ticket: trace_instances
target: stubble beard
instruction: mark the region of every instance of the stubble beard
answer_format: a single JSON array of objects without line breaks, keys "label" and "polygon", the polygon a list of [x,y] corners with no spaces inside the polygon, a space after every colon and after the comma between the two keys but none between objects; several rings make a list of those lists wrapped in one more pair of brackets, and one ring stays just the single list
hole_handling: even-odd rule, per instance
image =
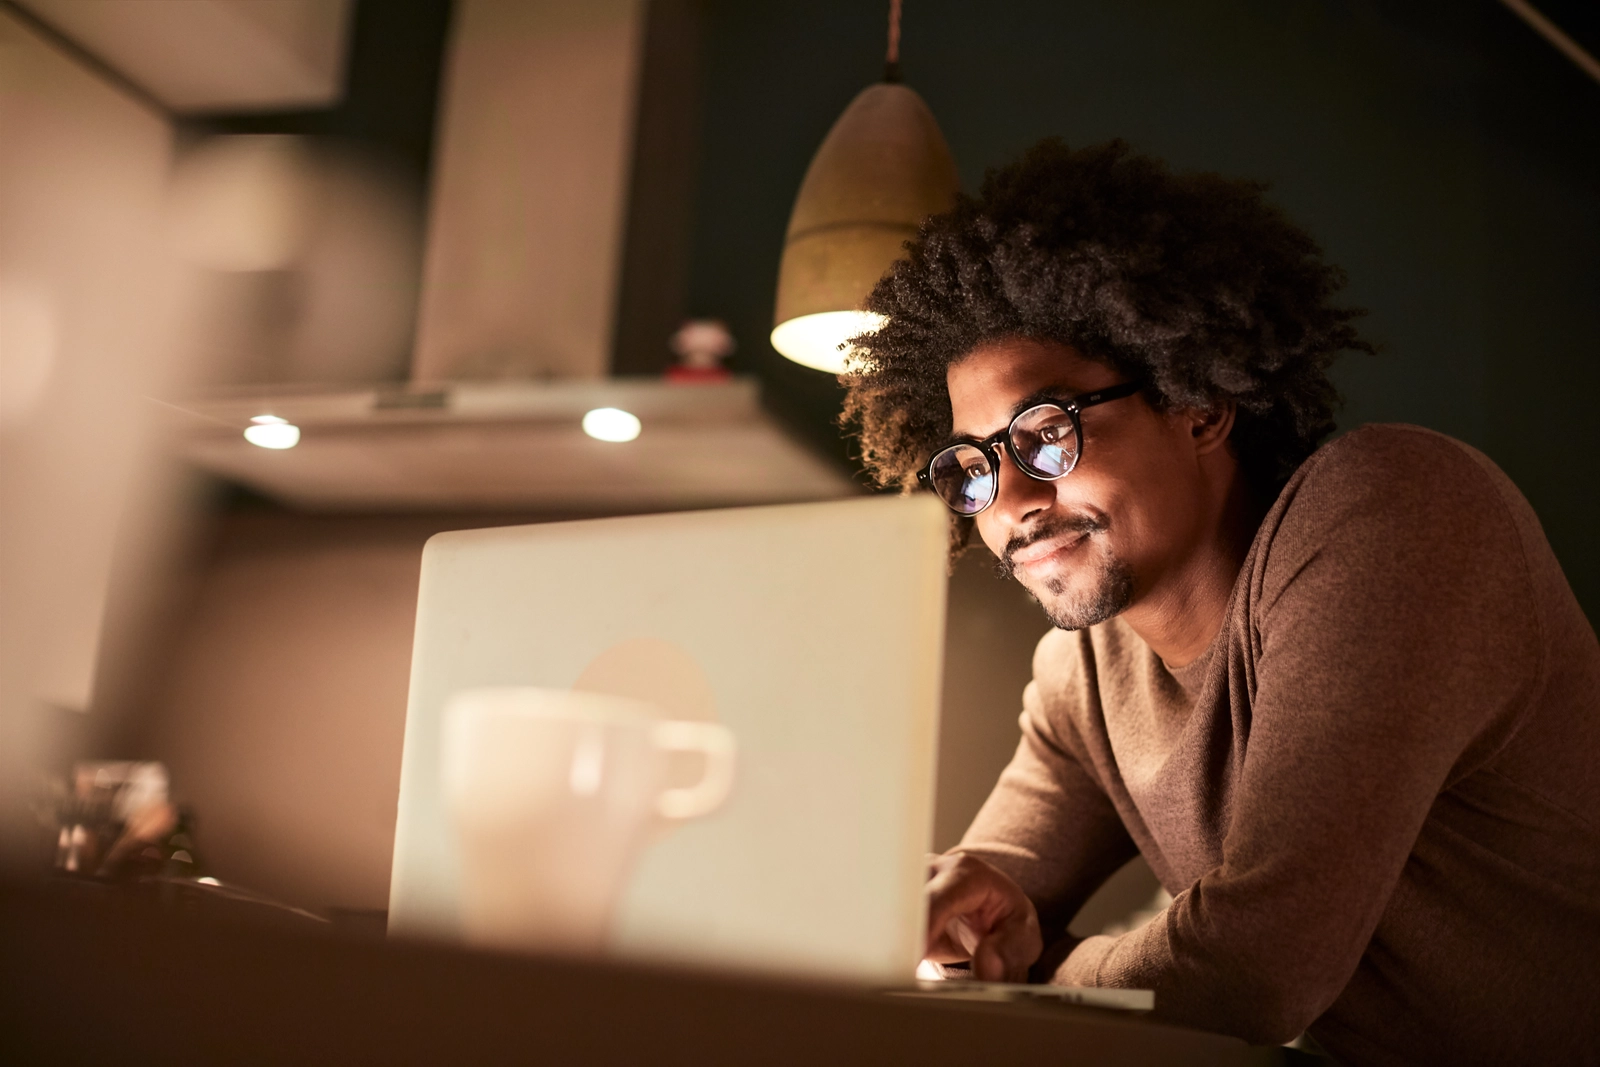
[{"label": "stubble beard", "polygon": [[[1053,624],[1063,630],[1080,630],[1106,621],[1125,610],[1132,603],[1134,588],[1133,576],[1126,563],[1107,547],[1103,537],[1108,525],[1104,520],[1073,519],[1031,532],[1028,536],[1013,538],[996,564],[996,573],[1003,577],[1014,577],[1040,606]],[[1011,554],[1028,544],[1064,532],[1078,532],[1086,537],[1084,568],[1093,571],[1089,581],[1071,583],[1062,576],[1047,577],[1038,589],[1016,574]]]}]

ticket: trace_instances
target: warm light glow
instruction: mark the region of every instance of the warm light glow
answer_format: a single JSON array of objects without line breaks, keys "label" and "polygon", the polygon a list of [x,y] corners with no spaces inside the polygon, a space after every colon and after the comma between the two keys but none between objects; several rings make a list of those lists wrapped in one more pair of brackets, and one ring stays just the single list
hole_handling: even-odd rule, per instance
[{"label": "warm light glow", "polygon": [[586,413],[582,421],[582,428],[586,434],[599,440],[618,443],[631,441],[639,436],[641,429],[640,420],[632,414],[620,409],[607,407],[594,409]]},{"label": "warm light glow", "polygon": [[247,441],[260,447],[271,449],[286,449],[294,447],[300,440],[300,429],[283,418],[272,415],[260,415],[252,418],[252,425],[244,430],[244,436]]},{"label": "warm light glow", "polygon": [[879,314],[862,311],[837,311],[811,314],[797,317],[781,323],[772,331],[771,342],[774,348],[788,359],[814,369],[835,374],[843,372],[849,351],[848,342],[850,338],[878,330],[888,321]]}]

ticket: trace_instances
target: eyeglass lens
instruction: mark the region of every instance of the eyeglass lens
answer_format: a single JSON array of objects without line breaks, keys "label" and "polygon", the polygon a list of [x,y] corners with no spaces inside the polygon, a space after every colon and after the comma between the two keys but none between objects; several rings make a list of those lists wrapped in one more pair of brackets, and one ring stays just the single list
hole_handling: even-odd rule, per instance
[{"label": "eyeglass lens", "polygon": [[970,444],[957,444],[943,450],[934,457],[929,469],[933,490],[951,509],[962,515],[977,514],[993,500],[996,487],[996,473],[988,456],[979,448]]},{"label": "eyeglass lens", "polygon": [[1009,437],[1014,456],[1020,465],[1031,474],[1046,479],[1060,478],[1072,469],[1078,459],[1078,441],[1074,424],[1068,412],[1053,404],[1043,404],[1022,413],[1012,425]]},{"label": "eyeglass lens", "polygon": [[[1008,439],[1013,458],[1025,472],[1036,478],[1052,480],[1062,477],[1074,468],[1079,452],[1078,437],[1070,413],[1054,404],[1043,404],[1022,413],[1012,425]],[[976,514],[991,503],[997,491],[996,472],[988,455],[976,445],[961,443],[944,449],[934,457],[928,468],[932,488],[951,509],[962,515]]]}]

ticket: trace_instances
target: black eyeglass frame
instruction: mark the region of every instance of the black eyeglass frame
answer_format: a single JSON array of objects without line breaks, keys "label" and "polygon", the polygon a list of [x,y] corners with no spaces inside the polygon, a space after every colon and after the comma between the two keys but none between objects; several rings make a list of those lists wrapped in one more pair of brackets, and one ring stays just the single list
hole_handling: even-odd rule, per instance
[{"label": "black eyeglass frame", "polygon": [[[1006,428],[981,440],[967,437],[957,438],[935,451],[917,475],[919,484],[935,494],[953,513],[970,519],[993,504],[998,494],[998,478],[994,479],[989,500],[972,512],[959,511],[934,489],[932,473],[935,462],[945,453],[963,445],[976,448],[982,452],[997,473],[1001,463],[998,446],[1004,443],[1006,453],[1020,472],[1037,481],[1054,481],[1069,476],[1081,460],[1083,436],[1081,426],[1080,413],[1083,409],[1133,395],[1144,387],[1138,382],[1126,382],[1089,393],[1058,399],[1044,399],[1027,407],[1013,416]],[[1042,407],[1055,407],[1063,411],[1070,419],[1078,446],[1070,466],[1060,474],[1050,475],[1033,468],[1022,458],[1012,441],[1012,436],[1019,421]]]}]

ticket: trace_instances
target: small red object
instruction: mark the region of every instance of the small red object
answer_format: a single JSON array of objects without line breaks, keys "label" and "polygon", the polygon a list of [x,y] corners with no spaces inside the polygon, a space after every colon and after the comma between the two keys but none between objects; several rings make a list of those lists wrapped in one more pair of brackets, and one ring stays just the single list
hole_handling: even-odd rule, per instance
[{"label": "small red object", "polygon": [[668,341],[669,347],[679,359],[678,363],[665,371],[667,381],[682,384],[703,384],[726,381],[732,376],[721,364],[723,359],[732,354],[736,346],[734,338],[724,323],[714,319],[692,319],[684,322]]}]

